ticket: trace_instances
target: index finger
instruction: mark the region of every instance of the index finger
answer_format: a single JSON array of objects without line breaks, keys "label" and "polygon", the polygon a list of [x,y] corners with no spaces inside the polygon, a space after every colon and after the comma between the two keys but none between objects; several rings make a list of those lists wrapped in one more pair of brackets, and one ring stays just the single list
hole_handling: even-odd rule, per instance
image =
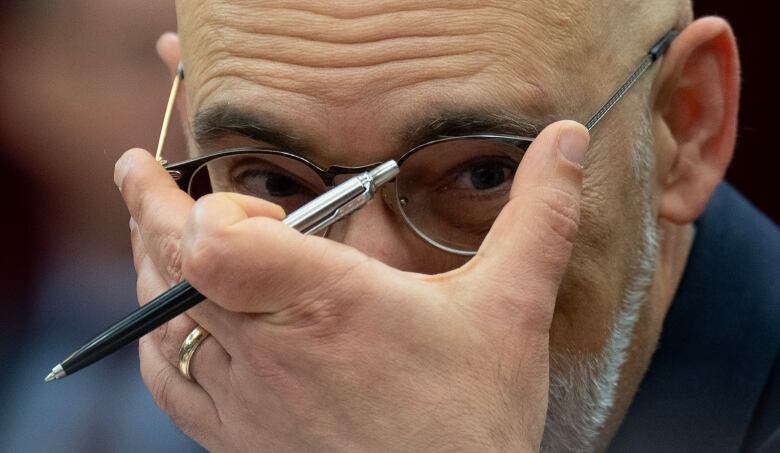
[{"label": "index finger", "polygon": [[154,264],[168,285],[172,286],[181,280],[181,258],[179,245],[182,231],[194,202],[188,194],[182,191],[159,162],[155,160],[151,154],[141,149],[131,149],[124,153],[115,166],[114,178],[132,218],[136,221],[139,233]]}]

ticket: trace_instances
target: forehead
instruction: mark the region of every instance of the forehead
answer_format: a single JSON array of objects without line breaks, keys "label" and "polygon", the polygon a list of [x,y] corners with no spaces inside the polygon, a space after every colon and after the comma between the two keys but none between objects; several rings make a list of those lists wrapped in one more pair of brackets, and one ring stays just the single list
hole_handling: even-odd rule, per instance
[{"label": "forehead", "polygon": [[278,116],[294,118],[306,117],[312,127],[356,126],[399,121],[413,113],[438,108],[478,109],[482,107],[507,109],[539,120],[564,114],[572,118],[585,90],[575,82],[591,63],[595,39],[585,2],[575,0],[541,1],[361,1],[251,1],[191,0],[177,4],[191,116],[217,103],[275,112]]}]

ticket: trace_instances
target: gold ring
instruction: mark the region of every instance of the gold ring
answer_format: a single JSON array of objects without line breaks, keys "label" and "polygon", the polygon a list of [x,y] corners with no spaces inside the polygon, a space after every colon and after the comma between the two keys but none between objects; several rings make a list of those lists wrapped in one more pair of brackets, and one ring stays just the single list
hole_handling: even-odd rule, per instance
[{"label": "gold ring", "polygon": [[185,339],[180,348],[178,366],[180,373],[186,378],[191,381],[193,381],[190,371],[190,363],[196,350],[200,345],[209,335],[208,331],[197,325],[189,334]]}]

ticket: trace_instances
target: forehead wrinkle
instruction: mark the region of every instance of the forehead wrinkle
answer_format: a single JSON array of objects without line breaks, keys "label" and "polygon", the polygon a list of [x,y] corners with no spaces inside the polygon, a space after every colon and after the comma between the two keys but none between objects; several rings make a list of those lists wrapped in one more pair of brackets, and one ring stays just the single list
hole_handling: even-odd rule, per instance
[{"label": "forehead wrinkle", "polygon": [[[363,83],[367,88],[344,92],[339,85],[345,78],[349,70],[337,71],[327,76],[318,76],[314,85],[311,79],[303,78],[290,68],[281,68],[277,70],[260,71],[248,73],[244,70],[232,70],[225,66],[221,71],[205,81],[189,104],[196,107],[206,103],[222,89],[226,88],[236,94],[245,94],[249,96],[270,95],[276,94],[287,95],[294,94],[310,104],[323,106],[327,104],[336,107],[352,104],[368,98],[375,98],[376,84],[382,84],[382,91],[387,92],[399,89],[412,89],[427,84],[442,81],[457,82],[466,80],[480,72],[479,67],[472,70],[464,67],[460,74],[453,74],[452,69],[448,67],[439,74],[435,69],[411,74],[405,67],[368,69],[364,75],[367,80]],[[387,78],[388,74],[394,77]]]},{"label": "forehead wrinkle", "polygon": [[[430,9],[441,8],[461,10],[476,9],[474,0],[396,0],[392,2],[381,1],[349,0],[343,0],[336,2],[329,0],[311,0],[304,2],[297,0],[273,0],[264,2],[266,7],[280,9],[290,9],[307,12],[325,17],[337,19],[357,19],[372,16],[378,16],[383,14],[417,10],[423,8]],[[498,4],[502,1],[488,1],[476,2],[477,5]]]},{"label": "forehead wrinkle", "polygon": [[[306,46],[323,46],[327,44],[366,44],[403,38],[437,37],[462,40],[452,45],[470,46],[471,39],[497,34],[493,42],[507,44],[521,36],[536,38],[537,43],[549,48],[558,47],[564,50],[573,47],[560,45],[566,42],[580,42],[589,34],[580,31],[583,20],[580,14],[556,12],[554,4],[543,9],[509,7],[497,5],[486,5],[468,8],[421,7],[399,11],[383,12],[348,20],[313,16],[299,5],[299,9],[275,9],[253,4],[252,8],[237,9],[236,5],[212,1],[209,14],[189,14],[180,20],[180,27],[188,40],[197,41],[198,47],[220,47],[224,50],[246,47],[267,47],[279,44],[293,48],[296,43]],[[317,53],[319,49],[306,48],[306,54]],[[338,46],[326,46],[322,50],[338,50]],[[341,48],[355,52],[355,47],[345,46]],[[424,45],[434,44],[420,42]]]},{"label": "forehead wrinkle", "polygon": [[[564,0],[541,5],[535,1],[486,2],[339,2],[338,14],[329,14],[328,2],[196,2],[184,15],[180,4],[183,56],[189,79],[197,93],[187,92],[196,106],[219,89],[241,83],[244,90],[250,86],[297,94],[319,104],[346,105],[399,88],[420,88],[438,81],[466,82],[471,77],[493,73],[493,82],[504,86],[504,93],[523,94],[523,99],[546,99],[560,82],[562,74],[554,68],[561,62],[578,67],[566,58],[582,48],[568,43],[582,33],[579,21],[584,20],[577,2]],[[348,13],[355,7],[361,14]],[[294,7],[305,11],[289,11]]]},{"label": "forehead wrinkle", "polygon": [[[543,3],[537,0],[396,0],[392,1],[350,0],[341,0],[337,2],[330,0],[271,0],[259,1],[253,0],[221,2],[212,0],[188,0],[186,10],[208,9],[210,13],[229,14],[236,10],[240,16],[249,11],[258,9],[297,12],[330,19],[351,20],[385,16],[389,14],[400,13],[422,10],[448,10],[464,12],[490,8],[507,13],[529,12],[536,15],[549,14],[561,14],[571,16],[582,16],[581,12],[588,8],[582,0],[547,0]],[[180,14],[184,12],[183,1],[178,1],[177,10]]]},{"label": "forehead wrinkle", "polygon": [[[348,44],[375,42],[388,38],[409,37],[470,35],[485,32],[485,27],[475,20],[458,23],[457,19],[462,19],[464,10],[454,10],[450,8],[416,9],[390,12],[354,19],[337,19],[312,13],[305,10],[287,10],[262,8],[258,8],[240,13],[230,13],[210,16],[210,20],[215,29],[225,27],[259,36],[264,35],[294,37],[325,43]],[[481,7],[467,10],[472,19],[489,15],[489,8]]]},{"label": "forehead wrinkle", "polygon": [[263,63],[276,63],[299,67],[303,69],[334,69],[349,68],[360,69],[373,66],[378,66],[388,63],[461,56],[480,53],[485,54],[489,53],[463,41],[462,47],[454,37],[432,38],[406,38],[388,39],[381,42],[349,45],[332,44],[309,41],[302,43],[296,38],[288,39],[276,39],[263,36],[252,35],[253,42],[258,46],[215,49],[215,54],[239,61]]},{"label": "forehead wrinkle", "polygon": [[[468,26],[462,31],[453,20],[445,19],[439,35],[423,36],[410,35],[390,36],[386,32],[351,37],[375,40],[344,45],[295,37],[270,35],[232,28],[223,20],[209,14],[206,26],[194,27],[193,33],[183,37],[184,59],[191,85],[211,84],[211,80],[222,77],[247,80],[255,84],[328,100],[340,97],[353,100],[365,95],[365,88],[381,86],[386,90],[444,79],[459,79],[478,74],[491,66],[496,66],[525,53],[531,60],[535,47],[525,37],[518,40],[510,30],[515,24],[485,8],[479,8],[479,14],[496,16],[491,30],[487,32]],[[511,64],[513,77],[512,85],[538,87],[534,75],[543,64]],[[426,12],[419,19],[435,25],[438,16]],[[397,31],[406,30],[409,20],[403,20]],[[198,49],[197,58],[191,58],[188,49]],[[486,18],[481,16],[480,20],[466,20],[467,24],[478,24]],[[353,27],[330,27],[349,31]],[[303,28],[289,26],[292,31]],[[353,89],[352,96],[344,92]],[[506,44],[514,38],[513,46]]]},{"label": "forehead wrinkle", "polygon": [[[481,50],[490,53],[493,47],[512,39],[512,34],[504,31],[513,27],[513,23],[501,15],[483,8],[465,18],[448,10],[423,10],[414,12],[414,17],[394,17],[368,23],[351,21],[327,22],[320,27],[298,17],[298,12],[277,17],[260,8],[240,14],[213,14],[185,38],[207,54],[235,55],[258,60],[276,61],[310,67],[359,67],[408,58],[444,56]],[[529,31],[529,19],[525,24],[525,33]],[[479,25],[485,22],[491,23],[490,28]]]},{"label": "forehead wrinkle", "polygon": [[[402,88],[409,88],[422,84],[448,80],[454,82],[467,79],[484,71],[491,63],[490,58],[475,58],[465,59],[459,55],[429,59],[425,62],[395,61],[359,69],[351,68],[308,68],[304,71],[299,66],[274,62],[257,62],[251,59],[243,59],[234,57],[216,58],[211,66],[202,69],[194,85],[200,87],[193,93],[188,92],[191,106],[196,108],[220,90],[244,91],[253,90],[258,94],[266,90],[303,96],[305,101],[315,104],[330,104],[334,106],[349,104],[371,97],[375,98],[385,93]],[[189,81],[195,76],[188,76]]]}]

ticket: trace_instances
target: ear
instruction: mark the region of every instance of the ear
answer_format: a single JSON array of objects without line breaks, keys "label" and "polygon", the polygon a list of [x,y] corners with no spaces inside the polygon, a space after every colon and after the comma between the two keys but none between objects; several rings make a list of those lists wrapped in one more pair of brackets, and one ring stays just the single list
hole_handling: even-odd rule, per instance
[{"label": "ear", "polygon": [[[156,48],[159,56],[168,69],[172,77],[175,75],[180,61],[180,45],[178,35],[172,32],[162,34],[157,42]],[[187,104],[186,91],[184,87],[185,80],[182,80],[177,96],[176,107],[182,129],[188,142],[190,139],[190,131],[188,125]],[[186,67],[185,69],[185,78],[186,80]]]},{"label": "ear", "polygon": [[660,192],[659,216],[676,224],[686,224],[695,220],[703,211],[717,185],[721,182],[732,157],[736,136],[739,95],[740,71],[738,53],[733,33],[728,23],[721,18],[709,17],[695,21],[680,34],[668,51],[658,81],[658,92],[653,112],[655,129],[658,178]]}]

